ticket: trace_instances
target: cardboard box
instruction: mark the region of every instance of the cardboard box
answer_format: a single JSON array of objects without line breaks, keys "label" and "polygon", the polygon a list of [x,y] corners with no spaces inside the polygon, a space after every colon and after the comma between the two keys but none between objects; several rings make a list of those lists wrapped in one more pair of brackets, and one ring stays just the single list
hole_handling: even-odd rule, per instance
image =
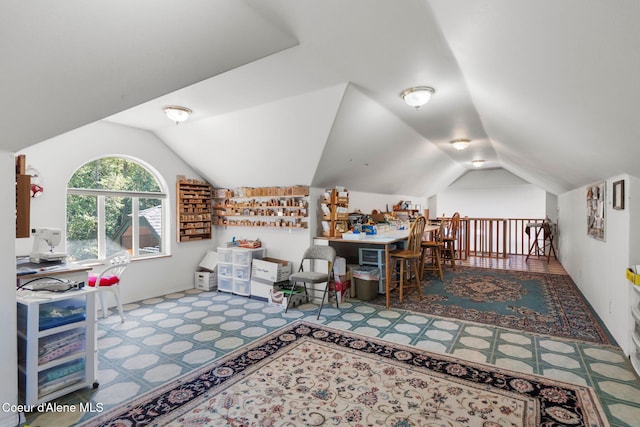
[{"label": "cardboard box", "polygon": [[212,250],[207,250],[207,251],[204,257],[201,261],[199,265],[200,269],[204,271],[214,271],[217,265],[218,261],[218,253]]},{"label": "cardboard box", "polygon": [[251,271],[252,278],[262,279],[273,283],[288,280],[291,273],[291,263],[287,261],[266,257],[259,259],[254,259],[252,265],[252,273]]},{"label": "cardboard box", "polygon": [[346,278],[347,276],[344,275],[340,277],[340,281],[336,281],[335,283],[331,283],[329,287],[329,298],[331,299],[333,296],[333,290],[335,284],[337,299],[338,297],[338,304],[342,303],[346,298],[351,298],[351,281]]},{"label": "cardboard box", "polygon": [[208,291],[217,290],[217,272],[201,271],[195,272],[194,287],[197,289]]},{"label": "cardboard box", "polygon": [[336,277],[340,276],[345,275],[347,271],[346,266],[347,266],[346,259],[343,257],[336,257],[334,263],[334,267],[333,267]]},{"label": "cardboard box", "polygon": [[264,301],[269,301],[270,293],[274,290],[275,286],[274,282],[268,281],[263,279],[252,277],[250,286],[251,290],[251,298],[258,299]]},{"label": "cardboard box", "polygon": [[[269,305],[281,307],[283,310],[286,309],[289,297],[290,296],[286,295],[280,290],[272,289],[269,294],[268,301]],[[304,293],[298,293],[291,296],[292,299],[289,308],[295,307],[302,304],[307,302],[306,297]]]}]

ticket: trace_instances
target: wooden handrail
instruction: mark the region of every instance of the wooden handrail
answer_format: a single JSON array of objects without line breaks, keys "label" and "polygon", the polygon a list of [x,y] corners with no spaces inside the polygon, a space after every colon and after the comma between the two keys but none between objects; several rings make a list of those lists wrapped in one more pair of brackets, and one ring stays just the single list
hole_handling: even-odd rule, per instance
[{"label": "wooden handrail", "polygon": [[544,218],[477,218],[461,217],[460,226],[456,240],[456,258],[463,260],[470,256],[483,257],[505,258],[509,255],[527,255],[535,234],[526,235],[527,224],[544,222]]}]

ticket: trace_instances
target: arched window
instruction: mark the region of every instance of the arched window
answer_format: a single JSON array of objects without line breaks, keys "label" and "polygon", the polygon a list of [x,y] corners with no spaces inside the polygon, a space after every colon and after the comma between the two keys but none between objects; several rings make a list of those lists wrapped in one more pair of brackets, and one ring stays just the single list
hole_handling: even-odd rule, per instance
[{"label": "arched window", "polygon": [[133,258],[153,256],[165,253],[166,193],[152,172],[139,163],[128,158],[116,157],[104,157],[85,164],[74,173],[67,185],[67,231],[67,252],[70,260],[104,259],[121,250],[128,250]]}]

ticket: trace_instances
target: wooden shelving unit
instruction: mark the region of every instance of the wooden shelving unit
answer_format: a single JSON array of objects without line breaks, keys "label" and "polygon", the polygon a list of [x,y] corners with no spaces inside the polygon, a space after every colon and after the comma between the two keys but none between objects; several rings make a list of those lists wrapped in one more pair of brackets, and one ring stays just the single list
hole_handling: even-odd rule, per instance
[{"label": "wooden shelving unit", "polygon": [[15,172],[16,186],[16,238],[26,238],[30,237],[30,219],[31,177],[25,173],[26,162],[26,158],[23,154],[16,157],[16,168]]},{"label": "wooden shelving unit", "polygon": [[290,187],[267,187],[251,188],[243,187],[235,190],[225,189],[215,189],[213,197],[214,201],[213,212],[214,212],[213,225],[222,226],[264,227],[281,228],[307,228],[309,224],[305,221],[308,216],[308,200],[309,190],[308,186],[294,186]]},{"label": "wooden shelving unit", "polygon": [[323,236],[328,237],[341,237],[342,233],[348,231],[348,207],[349,199],[347,189],[334,189],[326,190],[320,202],[321,204],[322,220]]},{"label": "wooden shelving unit", "polygon": [[193,180],[177,180],[177,203],[177,241],[182,242],[207,239],[211,239],[212,233],[212,189],[211,185],[205,182]]}]

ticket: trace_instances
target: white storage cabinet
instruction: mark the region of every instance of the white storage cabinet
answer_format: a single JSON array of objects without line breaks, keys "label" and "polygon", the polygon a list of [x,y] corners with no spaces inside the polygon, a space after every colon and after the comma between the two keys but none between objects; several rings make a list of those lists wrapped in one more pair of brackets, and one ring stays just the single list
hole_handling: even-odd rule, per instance
[{"label": "white storage cabinet", "polygon": [[38,292],[39,300],[25,294],[17,296],[18,381],[19,401],[26,405],[35,405],[46,402],[90,385],[97,387],[97,359],[95,289],[86,287],[80,290],[58,293]]}]

